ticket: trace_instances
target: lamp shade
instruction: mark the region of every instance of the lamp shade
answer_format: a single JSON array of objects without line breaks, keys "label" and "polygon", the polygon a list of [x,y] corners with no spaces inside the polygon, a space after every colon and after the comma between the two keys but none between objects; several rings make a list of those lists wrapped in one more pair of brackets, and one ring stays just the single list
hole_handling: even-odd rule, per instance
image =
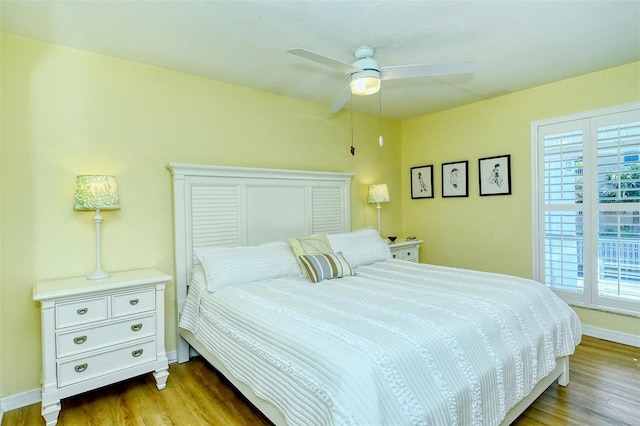
[{"label": "lamp shade", "polygon": [[368,203],[372,204],[377,203],[388,202],[390,201],[388,189],[386,184],[375,184],[373,185],[369,185],[368,198]]},{"label": "lamp shade", "polygon": [[74,210],[108,210],[119,209],[119,198],[116,180],[114,176],[98,175],[82,175],[77,176],[75,193],[74,206]]}]

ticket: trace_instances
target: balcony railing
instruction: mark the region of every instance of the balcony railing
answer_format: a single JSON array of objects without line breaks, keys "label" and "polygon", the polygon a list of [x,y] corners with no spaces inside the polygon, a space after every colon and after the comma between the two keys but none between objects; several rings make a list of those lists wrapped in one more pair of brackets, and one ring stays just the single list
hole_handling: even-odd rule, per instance
[{"label": "balcony railing", "polygon": [[[612,238],[600,238],[598,244],[598,253],[600,273],[606,276],[616,276],[620,273],[626,278],[634,280],[640,280],[640,239],[634,239],[624,238],[619,240]],[[578,240],[577,245],[578,264],[584,265],[584,250],[583,241]]]}]

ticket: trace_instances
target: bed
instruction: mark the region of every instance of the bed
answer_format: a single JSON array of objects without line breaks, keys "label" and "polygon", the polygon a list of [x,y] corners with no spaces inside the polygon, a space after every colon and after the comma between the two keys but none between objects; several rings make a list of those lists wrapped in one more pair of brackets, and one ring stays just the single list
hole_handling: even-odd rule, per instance
[{"label": "bed", "polygon": [[394,260],[385,241],[371,228],[350,231],[350,174],[194,165],[173,163],[168,166],[173,175],[177,297],[180,314],[178,360],[185,363],[195,352],[203,356],[276,425],[318,424],[388,425],[491,425],[509,424],[553,382],[568,385],[568,357],[580,341],[581,325],[574,312],[542,284],[517,277]]}]

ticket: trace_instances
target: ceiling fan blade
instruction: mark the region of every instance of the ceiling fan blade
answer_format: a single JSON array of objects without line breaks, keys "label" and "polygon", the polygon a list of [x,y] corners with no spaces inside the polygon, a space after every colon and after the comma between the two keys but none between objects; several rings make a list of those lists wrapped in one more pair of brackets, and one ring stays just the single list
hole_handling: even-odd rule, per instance
[{"label": "ceiling fan blade", "polygon": [[361,68],[354,67],[350,64],[304,49],[300,48],[293,48],[287,50],[287,52],[322,64],[333,68],[346,73],[351,73],[361,71]]},{"label": "ceiling fan blade", "polygon": [[407,65],[383,67],[381,70],[381,79],[386,80],[410,78],[429,76],[454,74],[469,73],[475,69],[475,62],[462,62],[460,63],[438,64],[427,64]]},{"label": "ceiling fan blade", "polygon": [[332,114],[338,111],[349,101],[351,97],[351,93],[349,85],[347,85],[340,95],[337,98],[332,105],[329,110],[329,113]]}]

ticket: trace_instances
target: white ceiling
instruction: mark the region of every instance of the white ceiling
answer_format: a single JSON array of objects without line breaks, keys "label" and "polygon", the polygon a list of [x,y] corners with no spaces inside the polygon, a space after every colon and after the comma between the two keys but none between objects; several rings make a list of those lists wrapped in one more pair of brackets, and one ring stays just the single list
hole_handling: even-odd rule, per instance
[{"label": "white ceiling", "polygon": [[[288,48],[300,47],[351,63],[354,49],[362,45],[374,45],[380,66],[475,61],[477,69],[471,74],[384,81],[382,91],[382,114],[389,118],[406,119],[563,79],[640,60],[640,1],[575,1],[210,1],[32,1],[0,0],[1,30],[7,33],[122,58],[327,105],[327,110],[348,82],[348,76],[328,67],[287,53]],[[377,115],[379,108],[379,95],[353,98],[353,109]]]}]

